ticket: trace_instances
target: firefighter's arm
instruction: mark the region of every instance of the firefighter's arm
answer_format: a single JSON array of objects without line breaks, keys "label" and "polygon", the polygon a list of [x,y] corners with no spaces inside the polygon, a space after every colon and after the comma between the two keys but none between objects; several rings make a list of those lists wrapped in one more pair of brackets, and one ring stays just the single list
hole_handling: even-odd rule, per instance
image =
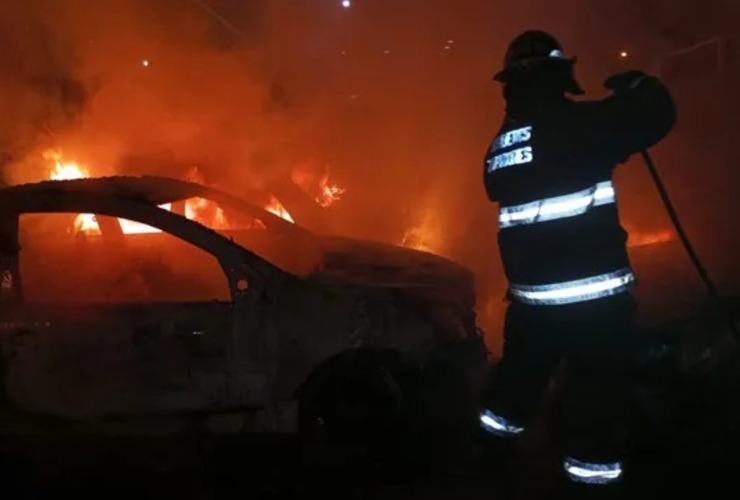
[{"label": "firefighter's arm", "polygon": [[586,134],[595,146],[603,153],[610,153],[619,158],[625,158],[633,154],[651,147],[657,143],[670,132],[676,122],[676,111],[674,101],[666,86],[657,78],[636,71],[632,71],[612,76],[603,84],[614,93],[611,97],[590,103],[585,122]]},{"label": "firefighter's arm", "polygon": [[498,201],[498,197],[497,190],[495,186],[495,182],[492,175],[488,173],[488,169],[489,161],[487,155],[483,162],[483,181],[488,199],[493,202]]}]

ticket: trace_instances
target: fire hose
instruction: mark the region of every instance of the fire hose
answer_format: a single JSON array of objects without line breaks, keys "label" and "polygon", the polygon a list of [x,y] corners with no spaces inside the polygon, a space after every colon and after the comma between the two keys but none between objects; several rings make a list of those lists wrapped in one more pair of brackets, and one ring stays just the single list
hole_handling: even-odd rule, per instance
[{"label": "fire hose", "polygon": [[642,150],[641,155],[653,180],[672,223],[675,228],[681,242],[691,261],[719,314],[734,337],[736,342],[740,343],[740,330],[735,322],[732,314],[726,306],[724,301],[715,284],[701,261],[689,239],[666,189],[649,152]]}]

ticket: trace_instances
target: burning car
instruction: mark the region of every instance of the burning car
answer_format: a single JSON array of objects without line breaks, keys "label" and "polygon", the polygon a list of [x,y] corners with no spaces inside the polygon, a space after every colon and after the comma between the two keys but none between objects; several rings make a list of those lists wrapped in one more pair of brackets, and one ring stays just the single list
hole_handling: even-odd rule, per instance
[{"label": "burning car", "polygon": [[[2,238],[0,331],[7,368],[6,389],[16,414],[41,414],[102,427],[113,421],[172,418],[168,431],[193,422],[228,422],[235,430],[288,432],[356,422],[355,416],[397,411],[429,424],[459,417],[461,409],[473,406],[486,365],[486,351],[475,322],[473,276],[467,269],[436,255],[386,245],[317,234],[230,194],[195,183],[168,178],[121,176],[47,181],[0,189],[0,234]],[[187,211],[195,205],[214,209],[211,227],[191,219]]]}]

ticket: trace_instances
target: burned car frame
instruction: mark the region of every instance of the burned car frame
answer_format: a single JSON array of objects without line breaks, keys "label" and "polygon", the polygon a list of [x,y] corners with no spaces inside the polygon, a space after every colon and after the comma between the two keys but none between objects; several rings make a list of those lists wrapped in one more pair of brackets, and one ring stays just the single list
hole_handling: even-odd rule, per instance
[{"label": "burned car frame", "polygon": [[[1,279],[0,334],[10,376],[5,383],[17,414],[41,414],[98,425],[110,418],[184,418],[215,419],[224,415],[237,416],[237,430],[290,432],[329,420],[328,413],[345,423],[334,409],[346,402],[337,390],[338,380],[347,386],[345,394],[393,393],[396,399],[414,400],[414,418],[428,421],[460,418],[461,408],[474,408],[486,366],[486,350],[475,323],[473,277],[467,269],[438,256],[390,246],[314,234],[226,193],[193,183],[158,177],[109,177],[17,185],[0,190]],[[19,242],[19,222],[22,214],[96,214],[104,238],[114,242],[125,237],[114,223],[117,217],[151,226],[209,255],[218,262],[229,291],[229,300],[190,302],[113,303],[37,302],[26,298],[21,264],[25,253]],[[298,256],[298,264],[280,266],[235,242],[234,235],[222,234],[159,205],[199,196],[258,220],[283,253]],[[12,351],[29,339],[34,346],[23,353]],[[370,395],[359,397],[361,405],[373,400]],[[365,384],[379,373],[378,384]]]}]

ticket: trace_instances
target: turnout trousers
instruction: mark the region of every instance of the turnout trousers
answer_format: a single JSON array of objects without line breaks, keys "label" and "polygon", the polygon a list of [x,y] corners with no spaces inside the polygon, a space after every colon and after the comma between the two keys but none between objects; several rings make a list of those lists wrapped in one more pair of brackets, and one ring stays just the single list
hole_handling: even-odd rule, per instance
[{"label": "turnout trousers", "polygon": [[622,463],[630,433],[632,403],[631,392],[632,381],[631,358],[636,338],[634,323],[637,303],[628,292],[606,298],[573,304],[554,306],[530,305],[514,302],[509,305],[506,316],[503,358],[492,373],[485,408],[480,417],[481,427],[500,437],[514,437],[525,430],[527,423],[540,406],[541,400],[555,370],[562,360],[565,364],[565,377],[561,392],[558,434],[562,436],[565,472],[572,481],[591,484],[606,484],[619,479],[622,473]]}]

